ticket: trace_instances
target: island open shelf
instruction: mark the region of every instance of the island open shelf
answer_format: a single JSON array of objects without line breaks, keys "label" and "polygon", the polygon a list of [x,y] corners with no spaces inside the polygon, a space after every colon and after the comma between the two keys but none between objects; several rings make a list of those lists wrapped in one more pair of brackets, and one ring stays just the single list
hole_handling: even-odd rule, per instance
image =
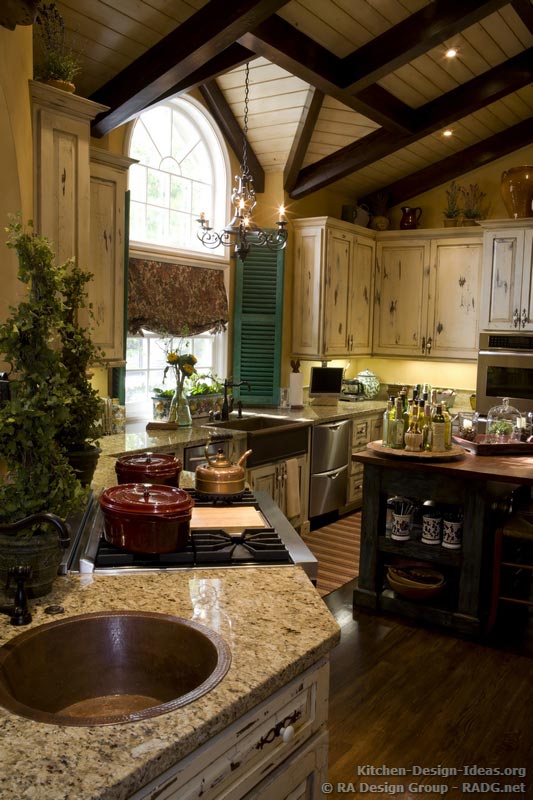
[{"label": "island open shelf", "polygon": [[[363,498],[361,544],[359,574],[354,592],[354,609],[361,607],[396,613],[415,619],[469,634],[482,633],[488,612],[490,583],[492,575],[492,551],[495,530],[514,510],[530,501],[533,478],[533,458],[508,456],[482,457],[469,453],[459,460],[443,462],[400,460],[368,450],[355,453],[353,459],[363,464]],[[460,506],[464,513],[462,546],[460,550],[448,550],[438,545],[426,545],[415,538],[400,543],[387,536],[387,500],[396,495],[410,498],[419,503],[430,500],[437,504]],[[386,579],[387,565],[401,559],[423,562],[441,568],[447,577],[447,588],[440,597],[431,600],[415,601],[398,596],[388,585]]]}]

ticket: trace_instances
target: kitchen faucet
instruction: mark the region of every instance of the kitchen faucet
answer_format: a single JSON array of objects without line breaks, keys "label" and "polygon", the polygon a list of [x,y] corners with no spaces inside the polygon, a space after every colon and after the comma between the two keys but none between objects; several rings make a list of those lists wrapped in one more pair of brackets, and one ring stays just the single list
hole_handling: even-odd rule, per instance
[{"label": "kitchen faucet", "polygon": [[[245,380],[238,382],[233,382],[232,378],[224,380],[224,397],[221,412],[221,420],[226,421],[229,419],[229,412],[230,410],[228,402],[227,392],[228,388],[236,388],[244,385],[247,386],[249,391],[251,391],[252,387],[250,383]],[[232,399],[232,408],[233,406],[233,397]]]}]

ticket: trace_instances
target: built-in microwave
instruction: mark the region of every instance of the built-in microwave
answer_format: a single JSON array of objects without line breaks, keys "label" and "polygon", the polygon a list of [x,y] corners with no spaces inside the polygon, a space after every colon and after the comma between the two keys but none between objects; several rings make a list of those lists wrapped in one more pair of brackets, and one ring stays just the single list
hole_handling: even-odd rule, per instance
[{"label": "built-in microwave", "polygon": [[533,333],[529,335],[525,332],[486,332],[480,332],[477,374],[476,399],[476,410],[481,414],[487,414],[490,408],[501,403],[502,398],[507,397],[511,405],[523,412],[533,412]]}]

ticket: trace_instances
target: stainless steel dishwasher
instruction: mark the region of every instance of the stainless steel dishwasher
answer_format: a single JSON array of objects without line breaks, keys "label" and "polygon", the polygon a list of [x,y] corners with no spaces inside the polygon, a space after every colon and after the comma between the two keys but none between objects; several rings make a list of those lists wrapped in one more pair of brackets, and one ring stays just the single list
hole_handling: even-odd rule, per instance
[{"label": "stainless steel dishwasher", "polygon": [[310,485],[310,502],[309,517],[312,518],[340,508],[346,504],[349,458],[351,439],[351,420],[342,420],[315,425],[312,432],[311,468]]}]

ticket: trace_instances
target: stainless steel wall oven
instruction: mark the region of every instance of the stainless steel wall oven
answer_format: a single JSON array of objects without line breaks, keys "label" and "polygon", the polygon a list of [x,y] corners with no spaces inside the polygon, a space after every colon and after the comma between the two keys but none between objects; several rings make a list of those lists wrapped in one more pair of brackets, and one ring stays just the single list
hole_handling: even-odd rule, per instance
[{"label": "stainless steel wall oven", "polygon": [[533,333],[519,332],[481,332],[478,357],[476,396],[476,410],[482,414],[486,414],[490,408],[501,403],[502,397],[508,397],[511,405],[523,412],[533,412]]}]

